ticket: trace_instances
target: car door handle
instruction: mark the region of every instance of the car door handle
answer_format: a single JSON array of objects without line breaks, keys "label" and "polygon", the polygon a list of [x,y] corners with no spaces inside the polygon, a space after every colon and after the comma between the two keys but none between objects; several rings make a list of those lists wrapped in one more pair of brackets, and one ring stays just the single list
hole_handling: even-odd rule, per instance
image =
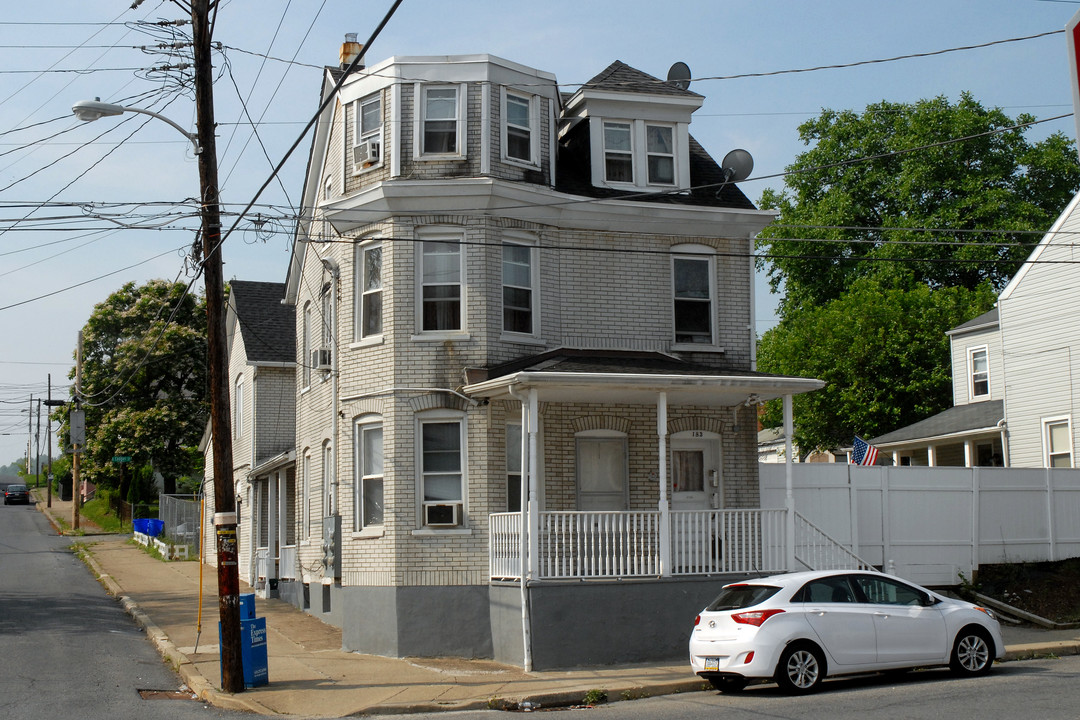
[{"label": "car door handle", "polygon": [[888,614],[881,612],[875,612],[874,615],[875,617],[879,617],[883,619],[887,619],[889,616]]}]

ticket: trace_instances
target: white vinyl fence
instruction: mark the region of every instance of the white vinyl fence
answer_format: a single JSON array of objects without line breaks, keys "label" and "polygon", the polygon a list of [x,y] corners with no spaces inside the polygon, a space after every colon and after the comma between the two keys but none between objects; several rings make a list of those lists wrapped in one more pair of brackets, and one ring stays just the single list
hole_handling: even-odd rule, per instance
[{"label": "white vinyl fence", "polygon": [[[880,467],[859,467],[846,464],[798,463],[792,466],[795,510],[857,555],[904,578],[927,585],[956,585],[960,573],[969,579],[980,564],[1045,561],[1080,556],[1080,469]],[[760,463],[761,507],[783,507],[786,489],[785,465]]]}]

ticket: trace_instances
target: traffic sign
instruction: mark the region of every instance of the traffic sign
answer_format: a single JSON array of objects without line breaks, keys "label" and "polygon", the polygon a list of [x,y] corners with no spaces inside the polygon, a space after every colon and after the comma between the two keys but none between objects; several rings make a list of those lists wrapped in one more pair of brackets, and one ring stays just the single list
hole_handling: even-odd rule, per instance
[{"label": "traffic sign", "polygon": [[126,463],[131,462],[132,458],[131,456],[125,456],[117,455],[112,457],[112,461],[115,463]]}]

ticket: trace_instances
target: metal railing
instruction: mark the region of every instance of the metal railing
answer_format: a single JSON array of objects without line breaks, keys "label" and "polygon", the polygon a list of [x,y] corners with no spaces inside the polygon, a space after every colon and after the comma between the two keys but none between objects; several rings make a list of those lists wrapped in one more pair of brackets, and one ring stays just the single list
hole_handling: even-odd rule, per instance
[{"label": "metal railing", "polygon": [[794,516],[795,524],[795,550],[796,560],[807,568],[817,570],[844,569],[874,570],[874,566],[851,551],[797,512]]},{"label": "metal railing", "polygon": [[171,545],[187,545],[189,557],[198,557],[201,516],[201,504],[197,495],[165,495],[159,496],[158,518],[163,522],[162,538]]}]

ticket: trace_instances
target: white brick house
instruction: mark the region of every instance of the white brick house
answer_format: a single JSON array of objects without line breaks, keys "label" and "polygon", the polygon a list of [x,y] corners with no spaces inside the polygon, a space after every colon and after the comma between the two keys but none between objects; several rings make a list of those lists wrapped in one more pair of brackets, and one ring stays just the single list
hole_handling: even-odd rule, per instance
[{"label": "white brick house", "polygon": [[[335,90],[341,73],[327,69],[322,93],[334,95],[316,128],[285,296],[296,316],[297,555],[280,595],[341,628],[347,649],[387,655],[464,655],[546,667],[682,656],[680,633],[717,588],[717,576],[788,568],[783,512],[758,508],[755,402],[820,388],[817,380],[764,375],[754,370],[753,238],[773,215],[756,210],[688,131],[702,97],[616,62],[570,96],[560,93],[554,76],[492,55],[394,58],[352,74]],[[613,622],[631,624],[635,632],[611,632]]]}]

